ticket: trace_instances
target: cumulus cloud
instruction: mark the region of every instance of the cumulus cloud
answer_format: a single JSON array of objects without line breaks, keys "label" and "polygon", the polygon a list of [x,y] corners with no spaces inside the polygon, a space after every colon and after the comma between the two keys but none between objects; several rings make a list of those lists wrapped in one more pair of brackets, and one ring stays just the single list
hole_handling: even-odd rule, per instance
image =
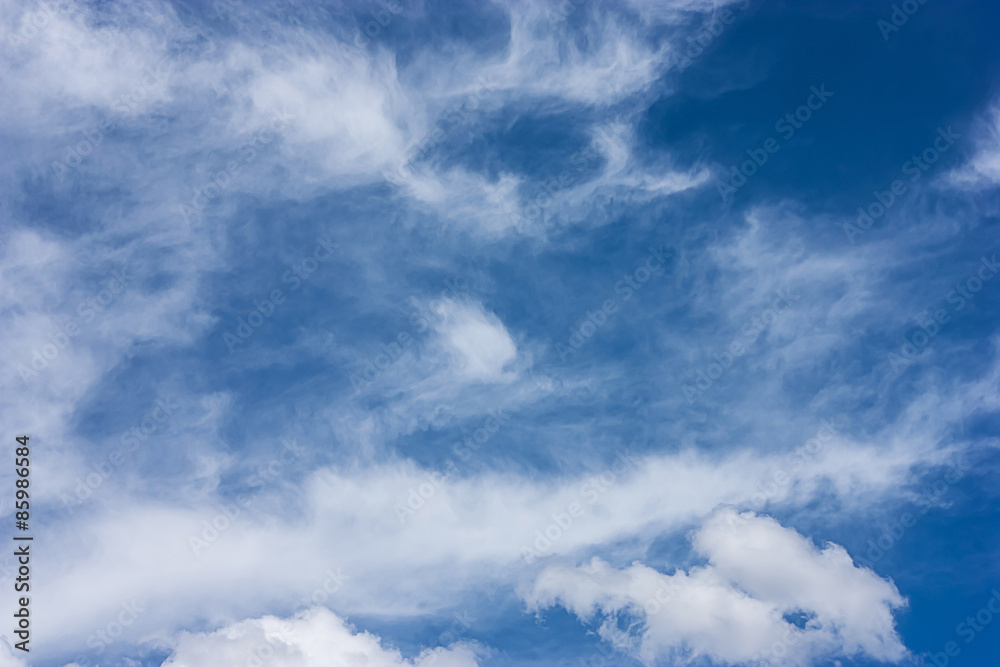
[{"label": "cumulus cloud", "polygon": [[447,648],[427,649],[413,659],[405,659],[397,649],[385,647],[378,637],[366,632],[358,632],[344,620],[326,609],[317,607],[287,619],[269,616],[237,622],[210,633],[184,633],[175,641],[173,654],[164,662],[164,667],[200,667],[272,665],[276,667],[327,667],[331,665],[346,667],[475,667],[479,664],[474,648],[466,644],[457,644]]},{"label": "cumulus cloud", "polygon": [[[718,459],[693,452],[609,461],[582,474],[532,482],[507,474],[466,475],[458,468],[447,479],[407,462],[359,469],[319,469],[308,475],[298,492],[270,482],[247,508],[213,496],[187,509],[145,502],[134,496],[114,495],[115,507],[93,507],[89,516],[59,527],[63,540],[90,546],[72,551],[75,557],[45,564],[50,576],[38,586],[40,600],[57,593],[67,604],[38,621],[38,631],[74,640],[86,637],[93,619],[113,618],[121,600],[137,596],[148,609],[128,630],[131,641],[157,628],[172,628],[190,616],[190,605],[199,599],[198,613],[215,622],[231,611],[248,617],[288,598],[298,599],[322,581],[333,564],[352,578],[328,603],[333,610],[367,614],[408,615],[446,607],[463,585],[500,575],[503,582],[515,583],[555,557],[579,557],[598,547],[628,541],[639,545],[686,528],[725,503],[748,507],[762,480],[770,479],[776,470],[787,470],[790,480],[770,497],[776,506],[789,502],[801,505],[833,488],[844,512],[856,511],[866,497],[907,484],[913,466],[934,458],[902,447],[892,455],[840,441],[827,443],[825,454],[795,470],[781,457],[762,457],[743,450]],[[764,563],[748,574],[741,572],[722,543],[711,541],[722,529],[715,521],[695,543],[715,560],[714,576],[739,580],[747,593],[764,596],[777,610],[801,603],[840,623],[842,607],[827,608],[816,598],[825,588],[811,583],[807,594],[768,589]],[[845,570],[839,550],[817,558],[780,528],[751,522],[754,529],[736,533],[741,545],[758,538],[772,541],[766,555],[788,557],[804,565],[793,581],[799,583],[813,574]],[[293,551],[273,552],[275,543],[298,545]],[[91,614],[83,619],[74,609],[85,603]],[[216,593],[211,604],[202,599],[206,588]],[[850,636],[870,650],[870,638]],[[867,601],[864,585],[852,591]]]},{"label": "cumulus cloud", "polygon": [[[658,658],[691,662],[706,658],[725,665],[755,661],[769,665],[802,665],[833,656],[865,656],[884,661],[898,661],[907,654],[894,627],[893,611],[906,603],[893,583],[857,566],[843,547],[830,543],[819,549],[809,539],[769,518],[726,508],[714,512],[692,538],[695,551],[705,557],[709,564],[666,575],[638,562],[620,570],[597,558],[584,566],[553,565],[542,571],[524,597],[529,607],[536,610],[561,605],[585,621],[602,614],[601,636],[622,646],[631,646],[643,661],[652,665]],[[635,618],[638,629],[634,637],[618,629],[620,616]]]}]

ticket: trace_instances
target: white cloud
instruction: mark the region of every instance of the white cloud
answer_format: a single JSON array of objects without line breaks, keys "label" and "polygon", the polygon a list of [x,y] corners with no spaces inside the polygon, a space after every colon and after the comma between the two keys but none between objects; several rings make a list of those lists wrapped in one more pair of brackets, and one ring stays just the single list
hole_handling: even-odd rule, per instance
[{"label": "white cloud", "polygon": [[[418,95],[403,90],[399,82],[393,57],[382,50],[371,58],[334,40],[327,40],[321,54],[307,50],[288,56],[285,50],[264,60],[258,51],[239,46],[230,58],[232,66],[252,64],[253,76],[243,93],[253,105],[251,116],[236,121],[243,130],[265,128],[273,117],[291,116],[283,133],[286,143],[284,164],[291,160],[303,166],[298,176],[308,182],[329,187],[335,177],[337,187],[375,178],[391,164],[396,164],[423,126],[424,112]],[[319,174],[310,174],[309,164],[319,166]]]},{"label": "white cloud", "polygon": [[[540,573],[525,598],[532,610],[560,604],[582,619],[592,619],[598,612],[609,617],[602,624],[601,635],[624,646],[634,643],[637,655],[648,664],[662,658],[692,662],[703,657],[729,665],[758,660],[767,665],[805,665],[825,657],[866,655],[882,661],[898,661],[907,654],[894,627],[893,610],[906,603],[894,585],[866,569],[856,567],[843,547],[830,543],[820,549],[794,530],[782,527],[771,518],[724,509],[713,514],[693,536],[693,548],[708,559],[708,564],[666,575],[638,563],[618,571],[596,557],[589,565],[576,568],[563,565],[550,566]],[[623,614],[641,618],[639,634],[634,639],[618,629],[617,617]],[[798,626],[785,617],[789,614],[802,614]]]},{"label": "white cloud", "polygon": [[[261,15],[254,18],[269,22],[267,40],[252,30],[202,51],[191,46],[197,35],[178,20],[170,6],[149,2],[107,11],[57,5],[47,25],[17,51],[16,65],[0,71],[11,93],[0,104],[0,114],[10,123],[30,118],[32,148],[19,153],[32,154],[45,170],[55,160],[66,162],[73,147],[94,136],[101,120],[115,120],[112,136],[124,126],[148,128],[154,122],[148,112],[199,120],[170,142],[169,163],[189,165],[178,172],[143,175],[171,195],[171,214],[210,181],[210,173],[237,155],[238,148],[280,119],[279,141],[270,144],[227,185],[222,200],[243,192],[259,193],[263,187],[297,198],[386,178],[402,186],[402,193],[433,208],[440,216],[492,237],[512,232],[539,231],[508,216],[519,180],[506,173],[494,179],[459,167],[420,166],[401,171],[440,121],[461,103],[461,125],[506,106],[514,111],[540,95],[560,100],[557,104],[606,106],[651,86],[666,67],[665,47],[652,48],[644,34],[661,20],[588,19],[581,29],[588,39],[581,41],[565,22],[551,22],[550,9],[536,3],[516,3],[505,8],[510,18],[509,46],[503,56],[474,52],[462,43],[449,44],[445,55],[418,53],[403,66],[385,47],[359,50],[348,39],[317,31],[280,25]],[[633,166],[604,175],[576,195],[572,204],[581,206],[595,188],[618,191],[631,186],[648,194],[667,194],[703,183],[708,173],[648,173]],[[131,178],[127,164],[113,164],[118,155],[109,136],[84,162],[82,172],[109,171],[105,175],[116,184]],[[1,28],[11,35],[31,5],[11,2],[8,22]],[[681,2],[669,11],[706,11],[704,3]],[[141,99],[121,104],[121,97],[137,91]],[[224,210],[224,203],[214,201],[214,210]],[[87,72],[66,76],[81,67]]]},{"label": "white cloud", "polygon": [[[485,109],[536,109],[540,99],[551,99],[554,109],[610,106],[649,88],[668,67],[666,46],[653,48],[645,37],[648,30],[663,21],[674,21],[680,12],[710,10],[707,2],[680,2],[636,24],[606,11],[570,31],[568,23],[553,17],[556,6],[532,2],[513,2],[506,5],[510,22],[509,45],[502,61],[460,49],[446,62],[430,57],[417,60],[410,70],[400,73],[412,101],[421,109],[442,112],[462,101],[459,126],[468,123]],[[633,162],[634,137],[627,121],[618,121],[596,150],[609,161],[601,170],[586,174],[584,180],[559,189],[542,216],[526,215],[520,209],[531,205],[519,198],[537,196],[536,185],[508,172],[493,178],[452,166],[443,169],[427,164],[387,170],[387,179],[401,186],[406,195],[435,209],[438,215],[463,228],[470,228],[489,238],[509,233],[543,236],[552,221],[577,224],[595,210],[595,203],[613,198],[645,200],[690,189],[708,182],[709,171],[699,165],[682,172],[665,165],[648,168]],[[428,141],[426,135],[409,145],[408,157]],[[464,106],[471,96],[475,98],[474,112]],[[576,179],[576,166],[566,165]],[[555,181],[559,170],[548,177]]]},{"label": "white cloud", "polygon": [[0,637],[0,667],[27,667],[26,660],[14,655],[14,650],[8,642],[6,638]]},{"label": "white cloud", "polygon": [[525,225],[524,221],[509,212],[517,207],[518,197],[517,191],[522,179],[509,173],[502,174],[493,182],[485,176],[458,167],[444,171],[438,171],[432,168],[406,167],[387,174],[387,179],[401,186],[404,192],[416,202],[428,206],[461,229],[471,229],[489,238],[495,238],[511,232],[530,233],[539,231],[532,225]]},{"label": "white cloud", "polygon": [[718,11],[724,7],[739,3],[738,8],[743,10],[749,4],[749,0],[675,0],[667,2],[660,0],[628,0],[628,4],[649,20],[653,19],[667,23],[674,23],[683,20],[693,13],[707,14]]},{"label": "white cloud", "polygon": [[[138,3],[120,11],[136,14],[94,22],[93,10],[59,5],[58,14],[0,70],[6,90],[0,109],[11,137],[28,121],[35,141],[52,144],[37,154],[62,156],[70,135],[113,112],[116,103],[169,53],[174,74],[148,88],[129,110],[129,146],[123,133],[105,139],[80,172],[113,187],[116,205],[86,210],[84,197],[73,201],[86,225],[77,238],[30,228],[37,220],[14,220],[0,263],[0,293],[9,322],[0,359],[7,369],[2,409],[47,446],[35,472],[49,481],[40,499],[53,501],[89,472],[81,452],[106,444],[71,430],[119,363],[158,345],[175,346],[183,358],[213,324],[213,295],[203,291],[231,269],[224,241],[239,242],[221,201],[213,224],[182,224],[175,207],[231,156],[244,136],[264,130],[274,114],[291,113],[280,138],[236,179],[223,198],[239,193],[305,195],[374,180],[411,158],[442,111],[486,76],[497,82],[476,108],[484,113],[505,109],[510,116],[544,96],[554,108],[607,107],[645,90],[664,73],[664,49],[649,45],[641,28],[617,19],[587,23],[579,40],[538,12],[512,7],[511,43],[502,57],[463,52],[456,63],[430,63],[417,54],[404,65],[380,46],[362,53],[308,26],[296,31],[269,24],[267,41],[251,31],[209,41],[181,26],[167,6]],[[590,459],[554,478],[463,472],[449,480],[405,526],[392,508],[428,480],[429,470],[390,459],[305,471],[302,486],[273,483],[199,560],[187,540],[219,512],[218,488],[242,461],[216,431],[237,418],[239,399],[221,395],[178,417],[162,450],[191,457],[191,475],[156,488],[130,471],[108,481],[87,511],[50,528],[52,544],[69,545],[39,556],[48,572],[38,596],[63,602],[38,627],[56,639],[83,642],[94,624],[111,620],[120,601],[139,594],[150,606],[127,641],[192,622],[192,609],[218,623],[256,613],[306,592],[333,560],[364,584],[338,597],[339,610],[410,614],[453,602],[460,571],[474,580],[503,571],[509,582],[519,576],[521,547],[580,497]],[[363,452],[366,437],[385,443],[401,433],[484,416],[487,408],[516,409],[549,392],[529,388],[530,346],[481,303],[464,301],[441,304],[431,333],[371,386],[389,396],[380,412],[341,405],[300,407],[344,443]],[[760,455],[750,443],[718,458],[685,447],[680,454],[650,455],[608,490],[546,553],[575,557],[624,539],[641,544],[698,520],[720,503],[744,501],[783,461],[778,455]],[[812,577],[856,586],[858,598],[886,606],[834,548],[819,552],[765,526],[768,543],[802,567],[790,572],[812,586],[803,592],[782,590],[763,566],[746,572],[707,527],[699,535],[715,559],[709,567],[682,574],[694,601],[746,622],[741,637],[769,639],[785,627],[773,616],[792,604],[807,604],[842,629],[837,641],[891,654],[896,648],[881,616],[860,630]],[[908,429],[887,430],[860,444],[844,440],[796,472],[772,503],[802,503],[832,489],[848,511],[913,479],[914,466],[941,461],[940,425],[967,412],[968,403],[995,401],[995,377],[971,400],[935,396],[906,412]],[[398,181],[406,195],[439,214],[432,224],[459,219],[485,236],[540,231],[514,224],[502,211],[517,198],[522,179],[505,173],[492,180],[461,167],[435,168],[433,160]],[[579,222],[601,198],[624,194],[649,199],[703,184],[705,171],[675,172],[668,163],[648,168],[636,165],[632,126],[621,118],[608,126],[604,169],[591,180],[560,192],[551,207],[564,221]],[[719,259],[745,271],[746,287],[731,300],[753,306],[771,289],[796,280],[828,284],[856,272],[852,295],[864,286],[868,255],[820,261],[795,247],[772,247],[755,235]],[[13,371],[103,285],[93,274],[119,268],[134,252],[146,255],[136,282],[73,342],[34,383],[25,385]],[[297,642],[283,647],[289,660],[308,660],[305,647],[320,646],[313,623],[372,656],[403,665],[367,635],[354,633],[322,615],[297,621]],[[188,635],[176,658],[194,660],[200,649],[217,659],[244,636],[266,636],[267,618],[238,623],[211,635]],[[679,11],[709,10],[710,0],[689,0],[648,15],[671,21]],[[973,163],[973,173],[996,179],[995,141]],[[636,566],[618,578],[656,582],[664,575]],[[21,25],[21,14],[6,3],[2,38]],[[18,150],[3,158],[14,175],[34,151]],[[839,313],[817,299],[806,321]],[[456,665],[475,664],[457,647],[446,657]],[[66,191],[95,184],[73,176],[65,181]],[[271,550],[278,543],[299,545],[291,555]],[[188,394],[181,404],[196,407],[200,397]],[[319,452],[327,440],[305,445]]]},{"label": "white cloud", "polygon": [[0,114],[8,125],[30,123],[31,135],[45,130],[48,121],[66,120],[65,111],[95,106],[110,112],[115,105],[132,110],[144,109],[169,97],[168,88],[163,82],[170,64],[165,58],[167,37],[176,35],[180,28],[172,12],[165,6],[141,3],[126,7],[106,6],[101,12],[72,3],[56,2],[24,3],[4,2],[0,37],[10,50],[0,69],[6,88],[18,94],[5,94],[0,104]]},{"label": "white cloud", "polygon": [[501,321],[494,314],[486,312],[480,304],[464,302],[448,301],[438,304],[436,314],[440,319],[437,328],[441,344],[451,361],[451,370],[457,375],[471,381],[499,381],[505,378],[504,368],[517,357],[517,347]]},{"label": "white cloud", "polygon": [[605,161],[600,171],[592,178],[581,179],[579,183],[558,192],[551,203],[545,207],[550,224],[578,223],[592,216],[599,203],[615,200],[640,203],[686,191],[706,184],[710,176],[709,169],[696,165],[686,170],[676,170],[668,164],[648,166],[638,164],[635,159],[638,143],[633,126],[620,121],[594,128],[591,149]]},{"label": "white cloud", "polygon": [[[696,0],[667,3],[632,3],[642,19],[639,23],[606,10],[596,14],[585,0],[574,2],[508,2],[511,25],[510,40],[506,61],[485,68],[489,76],[522,95],[526,93],[543,97],[559,97],[579,103],[601,106],[610,105],[645,90],[664,73],[668,66],[666,55],[671,47],[661,39],[656,47],[647,38],[646,30],[667,23],[676,23],[684,12],[707,13],[726,3]],[[569,22],[561,19],[559,13],[586,16],[586,21],[575,27],[580,33],[569,29]]]},{"label": "white cloud", "polygon": [[948,173],[945,180],[954,187],[964,190],[975,190],[1000,184],[1000,104],[996,104],[989,112],[978,131],[979,135],[976,145],[976,151],[966,164]]},{"label": "white cloud", "polygon": [[[419,321],[414,336],[415,341],[400,358],[358,389],[359,402],[331,408],[330,413],[340,437],[363,445],[366,457],[396,437],[417,430],[481,422],[494,409],[516,410],[544,394],[529,378],[531,353],[521,350],[499,317],[475,299],[456,295],[440,298],[425,302],[413,301],[417,308],[413,315]],[[385,402],[386,409],[373,412],[365,405],[376,395]]]},{"label": "white cloud", "polygon": [[279,667],[394,667],[476,667],[478,663],[475,650],[469,645],[459,644],[446,648],[428,649],[413,659],[404,659],[398,650],[384,647],[379,638],[367,632],[357,632],[342,619],[326,609],[317,607],[303,612],[290,619],[281,619],[271,616],[237,622],[211,633],[184,633],[175,641],[173,654],[164,662],[164,667],[216,667],[223,665],[255,667],[262,664]]},{"label": "white cloud", "polygon": [[[176,280],[166,289],[149,290],[142,284],[158,267],[151,263],[129,262],[127,249],[109,249],[97,234],[73,242],[39,230],[16,228],[8,235],[8,243],[0,253],[1,313],[13,323],[0,350],[0,362],[6,370],[0,382],[4,408],[18,414],[19,429],[53,443],[37,456],[38,470],[54,482],[40,496],[55,499],[72,489],[78,476],[85,476],[80,443],[69,430],[74,407],[117,363],[133,342],[159,346],[191,343],[213,320],[194,304],[198,254],[177,270]],[[173,248],[178,255],[185,249]]]},{"label": "white cloud", "polygon": [[[235,502],[210,495],[184,508],[143,500],[135,494],[113,493],[72,522],[54,526],[64,544],[76,545],[39,561],[49,574],[36,593],[41,604],[57,595],[64,603],[38,622],[38,631],[65,641],[81,641],[99,624],[112,620],[123,600],[137,599],[146,609],[123,640],[133,641],[158,628],[169,629],[191,622],[192,604],[198,617],[219,624],[229,618],[250,616],[310,593],[334,566],[352,578],[327,604],[339,612],[396,615],[424,613],[453,604],[462,589],[488,578],[514,584],[553,556],[581,557],[602,546],[630,541],[630,553],[640,553],[652,540],[675,534],[723,503],[746,504],[763,481],[779,469],[787,470],[792,482],[771,497],[772,503],[800,505],[833,487],[845,513],[855,511],[875,495],[908,483],[912,466],[934,456],[903,447],[891,453],[838,440],[825,446],[826,455],[794,471],[782,457],[737,452],[720,459],[689,452],[638,459],[613,475],[598,463],[587,472],[552,480],[529,480],[509,474],[462,475],[462,471],[440,484],[410,461],[363,468],[315,470],[296,489],[273,481],[232,519],[225,518],[222,508]],[[723,560],[727,552],[714,545],[710,551],[720,559],[717,572],[763,586],[763,569],[751,580]],[[410,506],[412,493],[425,498],[402,523],[397,505]],[[565,526],[573,502],[584,511]],[[538,560],[528,563],[523,548],[538,549]],[[538,545],[538,531],[551,533],[550,545]],[[190,540],[194,535],[208,542],[195,553]],[[801,600],[834,617],[834,613],[808,597]],[[207,527],[214,521],[225,528],[213,536]],[[553,532],[556,515],[566,528]],[[274,549],[275,544],[294,544],[296,549]]]}]

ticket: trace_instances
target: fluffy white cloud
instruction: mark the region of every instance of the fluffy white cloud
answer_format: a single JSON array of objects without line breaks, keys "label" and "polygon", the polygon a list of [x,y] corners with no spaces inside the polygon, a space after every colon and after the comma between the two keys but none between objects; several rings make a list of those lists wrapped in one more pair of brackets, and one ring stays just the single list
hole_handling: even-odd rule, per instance
[{"label": "fluffy white cloud", "polygon": [[491,313],[487,313],[479,304],[450,301],[441,303],[437,308],[440,319],[437,329],[442,345],[451,359],[453,372],[470,380],[495,381],[503,379],[505,367],[517,357],[517,347],[501,321]]},{"label": "fluffy white cloud", "polygon": [[[210,623],[262,613],[273,605],[301,598],[323,581],[329,568],[340,568],[351,578],[326,604],[339,612],[408,615],[448,607],[464,587],[498,577],[512,585],[555,556],[582,557],[595,548],[629,539],[636,554],[652,540],[684,529],[723,503],[748,504],[760,482],[785,469],[791,481],[770,498],[777,503],[794,500],[797,505],[835,489],[845,512],[873,494],[905,485],[916,461],[931,461],[931,455],[902,447],[893,454],[839,440],[823,446],[826,453],[793,470],[784,458],[739,452],[720,459],[691,452],[645,457],[611,467],[590,466],[591,472],[557,479],[529,481],[511,474],[464,475],[461,467],[445,481],[407,462],[375,467],[315,470],[295,489],[276,478],[244,508],[210,494],[191,507],[179,508],[110,492],[72,523],[57,527],[71,557],[49,556],[39,563],[50,573],[37,592],[40,602],[56,595],[66,603],[38,620],[38,631],[70,641],[83,641],[97,624],[115,618],[122,600],[136,599],[146,610],[128,631],[127,642],[160,628],[175,628],[190,617],[192,605]],[[717,577],[734,576],[763,587],[762,579],[749,579],[725,560],[726,552],[706,534],[701,538],[720,563],[713,567]],[[840,617],[810,597],[786,599],[765,588],[775,604],[799,601],[835,618]],[[275,544],[296,544],[295,550],[274,549]],[[835,572],[839,566],[834,554],[826,556]],[[537,552],[532,559],[525,558],[525,547]],[[205,601],[205,590],[212,590],[212,602]]]},{"label": "fluffy white cloud", "polygon": [[460,644],[449,647],[426,650],[412,660],[403,658],[398,650],[384,647],[378,637],[366,632],[357,632],[342,619],[325,608],[313,608],[286,620],[270,616],[238,622],[211,633],[183,633],[176,642],[172,656],[164,663],[164,667],[217,667],[222,664],[237,667],[258,667],[264,664],[279,667],[408,667],[475,667],[478,663],[475,650],[468,645]]},{"label": "fluffy white cloud", "polygon": [[[856,567],[844,548],[830,543],[820,549],[794,530],[782,527],[773,519],[726,508],[715,512],[692,537],[695,550],[708,559],[708,564],[666,575],[637,562],[621,571],[596,558],[582,568],[556,564],[542,571],[524,598],[533,610],[560,604],[582,619],[591,619],[599,612],[606,617],[601,627],[602,636],[623,646],[634,644],[638,657],[650,664],[660,657],[691,662],[704,657],[727,665],[757,660],[768,665],[801,665],[835,655],[865,655],[883,661],[897,661],[907,654],[894,627],[893,610],[906,603],[894,585],[866,569]],[[619,630],[618,618],[623,615],[641,618],[637,638]]]}]

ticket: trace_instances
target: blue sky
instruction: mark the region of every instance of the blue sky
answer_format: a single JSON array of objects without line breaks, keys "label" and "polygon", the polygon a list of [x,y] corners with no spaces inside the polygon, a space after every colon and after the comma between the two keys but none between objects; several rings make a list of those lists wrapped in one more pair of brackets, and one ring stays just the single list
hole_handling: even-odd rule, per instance
[{"label": "blue sky", "polygon": [[[12,627],[0,626],[0,665],[73,667],[661,665],[989,665],[1000,649],[998,490],[1000,89],[999,8],[987,1],[761,2],[746,0],[293,3],[10,3],[2,11],[0,301],[4,453],[14,457],[14,434],[31,434],[35,538],[32,652],[13,650]],[[4,615],[13,613],[13,559],[0,556]],[[13,525],[13,468],[4,468],[0,513]]]}]

